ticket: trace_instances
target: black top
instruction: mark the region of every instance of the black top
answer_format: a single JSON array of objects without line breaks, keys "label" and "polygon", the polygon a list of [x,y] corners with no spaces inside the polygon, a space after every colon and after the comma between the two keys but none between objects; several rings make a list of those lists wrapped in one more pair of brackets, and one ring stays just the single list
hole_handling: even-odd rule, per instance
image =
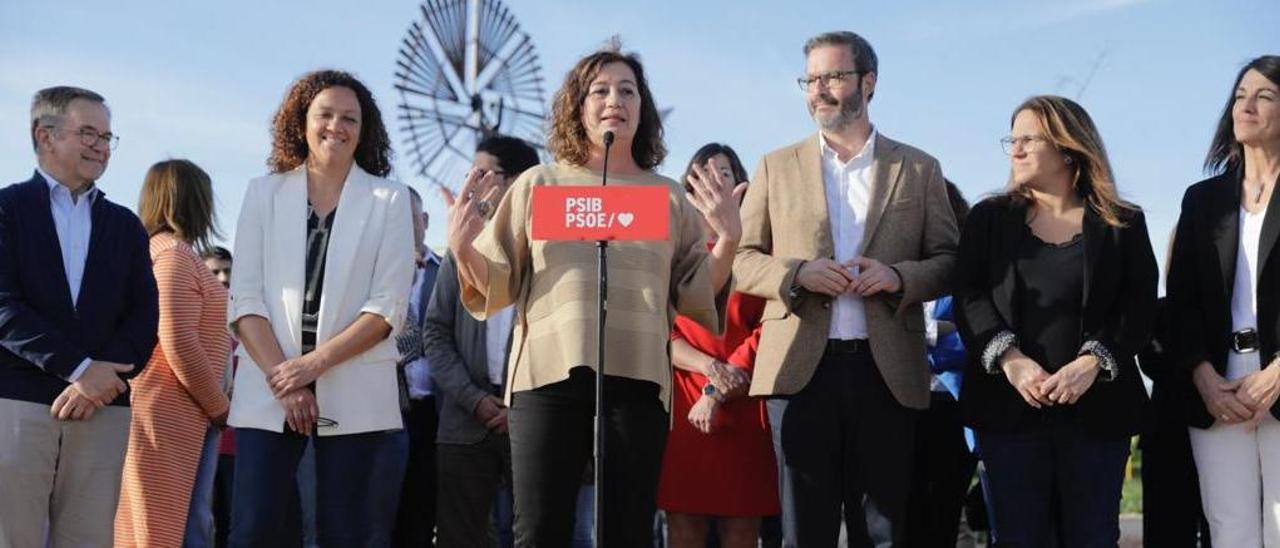
[{"label": "black top", "polygon": [[[1046,414],[1028,406],[1002,373],[990,374],[982,364],[982,354],[992,340],[1005,331],[1020,335],[1019,348],[1052,372],[1071,360],[1081,349],[1083,342],[1092,341],[1106,349],[1116,362],[1116,377],[1110,381],[1097,380],[1073,406],[1052,406],[1050,415],[1064,415],[1090,433],[1103,437],[1127,437],[1138,431],[1145,412],[1147,396],[1133,357],[1147,344],[1155,310],[1158,272],[1141,210],[1122,211],[1123,226],[1109,226],[1091,206],[1085,209],[1080,240],[1067,248],[1030,250],[1027,246],[1026,203],[1008,195],[986,199],[974,206],[965,224],[957,260],[954,298],[957,327],[969,351],[959,403],[966,422],[978,430],[1014,432],[1037,428]],[[1052,324],[1053,315],[1074,313],[1074,319]],[[1029,264],[1026,253],[1044,254]],[[1050,337],[1059,330],[1072,332]],[[1048,268],[1070,262],[1073,266]]]},{"label": "black top", "polygon": [[302,328],[302,345],[301,352],[305,354],[315,350],[318,325],[318,316],[320,309],[329,239],[336,210],[330,212],[324,219],[320,219],[310,203],[308,202],[306,272],[305,289],[303,301]]},{"label": "black top", "polygon": [[1016,303],[1021,321],[1016,330],[1020,350],[1051,374],[1075,359],[1081,347],[1081,326],[1084,256],[1082,234],[1077,234],[1071,241],[1056,245],[1041,241],[1028,227],[1018,249]]}]

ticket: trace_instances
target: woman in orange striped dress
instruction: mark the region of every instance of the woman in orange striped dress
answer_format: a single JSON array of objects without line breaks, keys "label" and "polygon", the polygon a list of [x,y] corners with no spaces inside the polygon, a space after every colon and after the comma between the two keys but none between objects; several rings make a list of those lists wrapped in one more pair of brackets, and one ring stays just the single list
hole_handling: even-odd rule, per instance
[{"label": "woman in orange striped dress", "polygon": [[170,160],[153,165],[145,179],[138,212],[150,237],[150,251],[160,296],[159,344],[143,373],[132,381],[132,423],[115,526],[115,546],[183,546],[184,532],[202,448],[210,423],[224,424],[230,405],[220,383],[231,343],[226,326],[227,292],[203,264],[195,249],[206,247],[211,234],[215,234],[213,194],[209,175],[187,160]]}]

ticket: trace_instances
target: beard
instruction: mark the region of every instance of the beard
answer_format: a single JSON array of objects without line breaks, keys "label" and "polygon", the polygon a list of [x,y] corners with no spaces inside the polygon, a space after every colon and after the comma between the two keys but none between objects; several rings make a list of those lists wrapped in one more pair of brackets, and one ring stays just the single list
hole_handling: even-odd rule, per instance
[{"label": "beard", "polygon": [[[862,85],[860,79],[848,95],[837,98],[828,91],[822,92],[814,99],[810,101],[808,106],[811,115],[823,130],[832,131],[843,130],[863,115],[864,109],[864,102],[862,96]],[[834,114],[817,112],[817,107],[824,105],[838,107]]]}]

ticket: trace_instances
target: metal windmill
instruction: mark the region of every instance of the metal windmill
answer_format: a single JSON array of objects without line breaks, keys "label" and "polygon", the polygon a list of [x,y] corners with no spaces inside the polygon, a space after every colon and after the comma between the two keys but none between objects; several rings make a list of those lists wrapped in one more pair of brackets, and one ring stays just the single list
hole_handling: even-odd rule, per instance
[{"label": "metal windmill", "polygon": [[397,117],[416,172],[432,183],[456,190],[471,162],[477,142],[495,133],[518,137],[544,150],[544,128],[547,118],[540,61],[529,35],[522,31],[513,14],[498,0],[424,0],[420,6],[421,18],[413,22],[401,43],[395,75],[401,97]]}]

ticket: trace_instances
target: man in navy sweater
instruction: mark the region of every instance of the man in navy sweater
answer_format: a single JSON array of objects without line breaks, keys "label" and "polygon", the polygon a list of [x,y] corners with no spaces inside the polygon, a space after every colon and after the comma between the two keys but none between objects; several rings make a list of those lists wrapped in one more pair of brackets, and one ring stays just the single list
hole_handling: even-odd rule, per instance
[{"label": "man in navy sweater", "polygon": [[45,546],[103,546],[110,546],[130,421],[128,379],[138,374],[149,359],[157,341],[158,304],[146,233],[136,215],[107,199],[94,182],[102,175],[118,138],[111,133],[109,112],[101,95],[81,88],[55,87],[38,91],[31,108],[31,134],[38,167],[30,180],[0,189],[0,546]]}]

